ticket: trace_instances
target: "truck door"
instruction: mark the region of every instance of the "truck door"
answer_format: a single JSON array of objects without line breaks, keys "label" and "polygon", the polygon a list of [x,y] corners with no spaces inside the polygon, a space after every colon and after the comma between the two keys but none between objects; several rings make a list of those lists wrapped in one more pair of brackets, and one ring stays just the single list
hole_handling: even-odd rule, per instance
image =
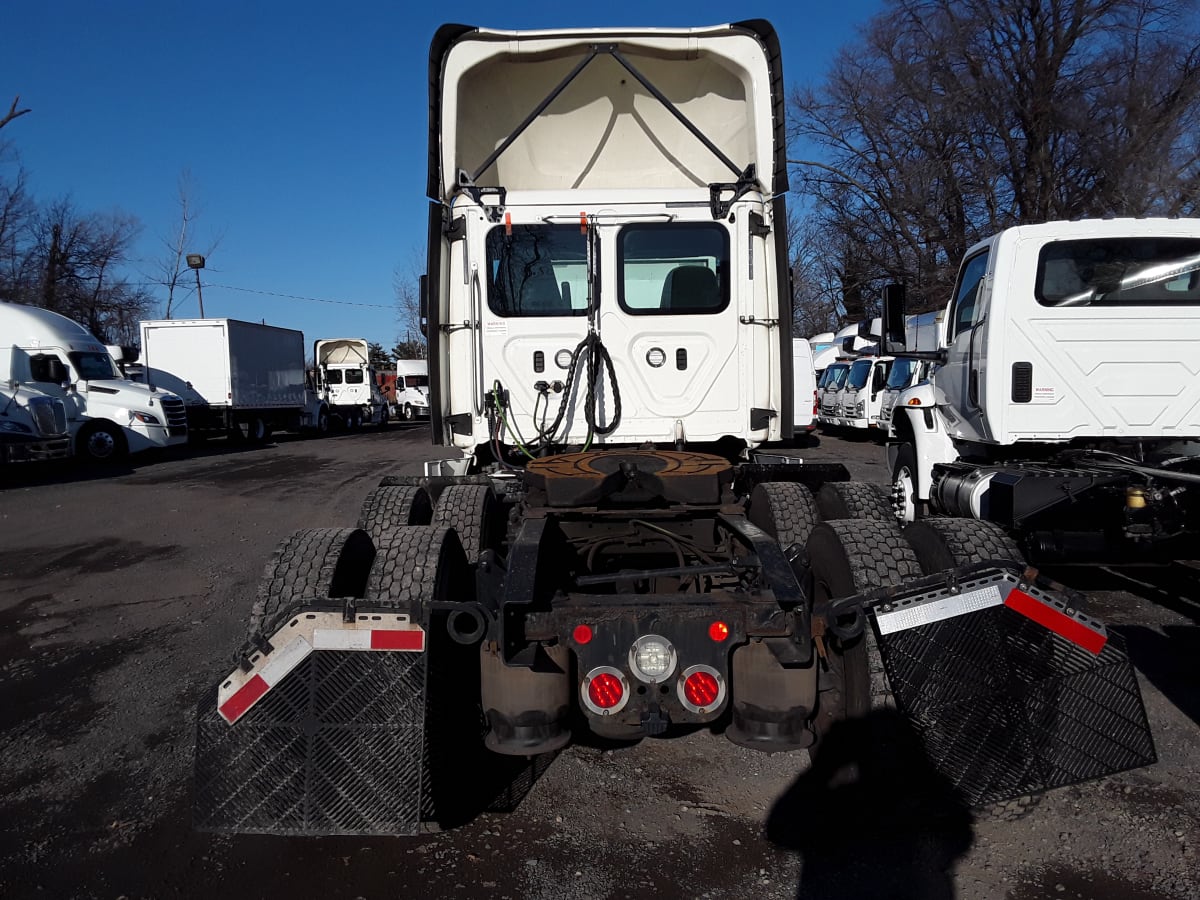
[{"label": "truck door", "polygon": [[934,383],[939,393],[951,435],[962,440],[987,440],[989,433],[984,412],[984,374],[987,323],[989,254],[986,250],[966,260],[961,268],[949,315],[948,348],[948,362],[934,375]]}]

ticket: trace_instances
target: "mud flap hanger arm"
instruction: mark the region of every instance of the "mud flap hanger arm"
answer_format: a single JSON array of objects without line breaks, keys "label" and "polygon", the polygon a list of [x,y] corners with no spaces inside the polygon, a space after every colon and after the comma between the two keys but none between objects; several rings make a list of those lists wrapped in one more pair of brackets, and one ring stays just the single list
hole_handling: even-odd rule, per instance
[{"label": "mud flap hanger arm", "polygon": [[[694,136],[720,160],[737,177],[735,182],[710,184],[710,206],[714,219],[723,218],[734,201],[747,192],[757,187],[756,166],[752,163],[741,169],[722,151],[655,86],[622,55],[616,44],[592,44],[590,51],[485,160],[472,174],[460,169],[457,176],[458,187],[469,192],[477,203],[485,192],[499,194],[502,206],[504,201],[504,188],[487,189],[478,187],[476,182],[587,66],[600,54],[610,55],[624,68]],[[732,195],[727,199],[721,198],[726,192]]]}]

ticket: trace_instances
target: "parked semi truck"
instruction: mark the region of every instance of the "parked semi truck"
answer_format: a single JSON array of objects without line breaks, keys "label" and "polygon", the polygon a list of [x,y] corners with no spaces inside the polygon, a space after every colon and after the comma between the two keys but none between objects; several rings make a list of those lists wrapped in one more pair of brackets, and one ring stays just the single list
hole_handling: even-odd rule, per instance
[{"label": "parked semi truck", "polygon": [[621,741],[715,727],[736,743],[768,752],[809,747],[889,695],[913,721],[928,751],[971,802],[988,802],[1153,761],[1153,746],[1121,638],[1079,610],[1083,600],[1029,571],[1008,543],[968,544],[955,524],[896,526],[886,497],[849,479],[841,465],[771,463],[759,449],[794,436],[786,255],[784,100],[778,39],[765,21],[702,28],[501,32],[449,24],[436,33],[430,54],[429,260],[423,295],[429,347],[432,440],[458,456],[429,464],[424,476],[389,475],[366,498],[357,528],[307,529],[288,538],[268,564],[237,663],[199,703],[195,821],[204,829],[295,834],[412,833],[427,819],[451,825],[498,795],[496,782],[587,733]]},{"label": "parked semi truck", "polygon": [[119,372],[105,345],[80,324],[53,311],[0,301],[0,370],[10,382],[22,383],[64,403],[75,456],[86,460],[111,461],[132,453],[187,443],[187,423],[183,401],[172,392],[129,381]]},{"label": "parked semi truck", "polygon": [[61,399],[49,396],[29,385],[10,380],[0,384],[0,463],[23,461],[38,461],[65,458],[72,452],[65,405]]},{"label": "parked semi truck", "polygon": [[330,415],[327,405],[305,388],[304,334],[296,330],[226,318],[148,320],[140,323],[142,376],[151,384],[175,391],[185,400],[190,429],[198,436],[227,435],[234,439],[258,443],[268,440],[274,431],[310,429],[321,434],[329,429]]},{"label": "parked semi truck", "polygon": [[[1017,539],[1025,553],[1036,560],[1121,562],[1193,558],[1200,519],[1200,383],[1194,374],[1200,355],[1200,219],[1114,219],[1048,223],[1007,229],[973,246],[962,261],[937,352],[912,354],[938,363],[928,380],[901,394],[893,419],[887,451],[898,515],[907,522],[923,515],[956,516],[995,524]],[[903,346],[903,292],[885,291],[891,346]]]},{"label": "parked semi truck", "polygon": [[355,429],[368,424],[386,426],[388,419],[388,408],[370,363],[369,344],[365,339],[349,338],[324,338],[314,342],[315,390],[336,422],[345,428]]},{"label": "parked semi truck", "polygon": [[[885,435],[889,435],[894,408],[898,399],[909,388],[927,379],[935,364],[932,359],[924,359],[899,356],[893,361],[881,399],[878,416],[879,427]],[[944,309],[908,316],[905,320],[905,348],[921,352],[938,350],[941,345],[944,319]]]},{"label": "parked semi truck", "polygon": [[396,371],[395,405],[398,417],[406,421],[413,421],[417,419],[428,419],[430,414],[428,361],[423,359],[416,360],[396,360]]}]

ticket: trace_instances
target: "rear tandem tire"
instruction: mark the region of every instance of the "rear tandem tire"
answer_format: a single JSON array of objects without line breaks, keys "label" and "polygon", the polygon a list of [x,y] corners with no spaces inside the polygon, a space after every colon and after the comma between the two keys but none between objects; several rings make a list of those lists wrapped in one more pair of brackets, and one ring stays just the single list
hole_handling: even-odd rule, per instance
[{"label": "rear tandem tire", "polygon": [[497,537],[495,533],[500,518],[496,496],[490,485],[472,484],[453,484],[443,489],[433,509],[432,524],[436,526],[448,526],[456,529],[469,563],[475,563],[483,550],[494,547]]},{"label": "rear tandem tire", "polygon": [[885,486],[872,483],[852,482],[828,482],[821,487],[816,496],[817,507],[825,520],[863,519],[890,522],[895,522],[895,514],[892,507],[888,490]]},{"label": "rear tandem tire", "polygon": [[814,527],[821,519],[811,492],[807,486],[793,482],[767,482],[754,486],[747,504],[747,517],[749,521],[776,539],[784,551],[792,544],[804,545]]},{"label": "rear tandem tire", "polygon": [[425,488],[415,486],[380,486],[371,491],[364,500],[358,522],[358,527],[368,532],[378,542],[397,527],[430,524],[433,510],[432,503]]},{"label": "rear tandem tire", "polygon": [[307,601],[329,599],[335,597],[363,597],[375,551],[370,535],[361,529],[339,528],[297,530],[279,545],[265,568],[250,619],[250,635],[261,633],[268,638],[295,607]]},{"label": "rear tandem tire", "polygon": [[[922,574],[917,558],[892,522],[865,520],[839,520],[822,523],[814,528],[807,545],[811,568],[811,595],[817,611],[827,602],[882,586],[894,585]],[[869,624],[860,636],[844,641],[831,634],[827,635],[828,669],[820,672],[817,707],[814,728],[820,740],[837,720],[865,716],[874,707],[890,706],[890,697]]]},{"label": "rear tandem tire", "polygon": [[962,566],[992,560],[1012,561],[1024,564],[1023,557],[1015,542],[1000,526],[988,521],[961,518],[935,517],[913,522],[903,529],[904,538],[913,549],[926,576]]}]

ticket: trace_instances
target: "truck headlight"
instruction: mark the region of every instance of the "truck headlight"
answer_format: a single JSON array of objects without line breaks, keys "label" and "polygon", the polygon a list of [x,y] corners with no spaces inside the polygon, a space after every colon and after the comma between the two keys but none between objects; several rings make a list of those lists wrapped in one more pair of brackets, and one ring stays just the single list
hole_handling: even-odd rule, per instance
[{"label": "truck headlight", "polygon": [[31,428],[21,423],[9,420],[10,421],[0,421],[0,432],[15,434],[32,434],[33,432]]},{"label": "truck headlight", "polygon": [[637,639],[630,650],[629,663],[634,675],[640,680],[650,683],[658,683],[669,677],[676,667],[676,651],[666,638],[656,635],[646,635]]},{"label": "truck headlight", "polygon": [[133,412],[133,418],[144,424],[151,425],[155,425],[159,424],[159,420],[153,415],[147,413],[137,412]]},{"label": "truck headlight", "polygon": [[865,401],[859,401],[855,407],[855,417],[861,417],[865,416]]}]

